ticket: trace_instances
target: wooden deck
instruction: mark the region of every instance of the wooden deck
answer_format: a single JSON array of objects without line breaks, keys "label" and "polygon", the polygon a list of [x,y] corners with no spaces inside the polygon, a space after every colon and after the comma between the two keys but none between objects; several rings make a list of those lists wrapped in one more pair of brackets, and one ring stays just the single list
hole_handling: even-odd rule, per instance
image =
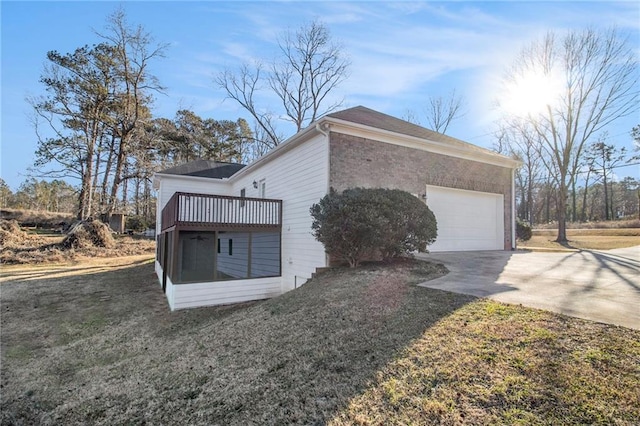
[{"label": "wooden deck", "polygon": [[161,212],[161,232],[173,229],[254,229],[258,228],[269,229],[281,229],[282,221],[282,200],[213,195],[175,192]]}]

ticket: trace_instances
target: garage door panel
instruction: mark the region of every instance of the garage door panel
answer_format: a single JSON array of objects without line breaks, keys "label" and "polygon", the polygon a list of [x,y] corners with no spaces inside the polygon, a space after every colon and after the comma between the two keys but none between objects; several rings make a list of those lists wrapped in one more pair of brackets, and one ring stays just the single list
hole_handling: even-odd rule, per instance
[{"label": "garage door panel", "polygon": [[434,213],[438,223],[438,237],[435,243],[428,248],[432,251],[494,250],[503,249],[504,229],[503,208],[504,204],[503,195],[431,186],[427,186],[427,204]]}]

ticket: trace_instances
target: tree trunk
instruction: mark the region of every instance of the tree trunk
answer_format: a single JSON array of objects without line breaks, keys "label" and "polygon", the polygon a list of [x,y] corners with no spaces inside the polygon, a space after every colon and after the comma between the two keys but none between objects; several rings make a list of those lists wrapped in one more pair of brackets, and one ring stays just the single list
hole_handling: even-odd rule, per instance
[{"label": "tree trunk", "polygon": [[583,202],[581,212],[581,221],[584,222],[587,220],[586,217],[587,194],[588,192],[588,185],[590,174],[590,170],[588,170],[585,182],[583,197]]},{"label": "tree trunk", "polygon": [[107,205],[106,213],[109,217],[113,212],[117,203],[117,194],[120,186],[122,174],[125,165],[126,159],[126,148],[128,141],[129,136],[123,136],[120,141],[114,174],[113,177],[113,181],[109,201]]},{"label": "tree trunk", "polygon": [[567,194],[567,187],[562,178],[559,186],[557,195],[556,199],[556,203],[558,227],[558,232],[557,237],[555,241],[561,244],[567,243],[568,242],[566,234],[566,226]]},{"label": "tree trunk", "polygon": [[527,187],[527,219],[530,225],[533,226],[534,219],[533,208],[533,179],[530,171]]},{"label": "tree trunk", "polygon": [[572,189],[572,204],[571,219],[572,223],[577,221],[576,202],[576,179],[572,179],[571,185]]},{"label": "tree trunk", "polygon": [[615,215],[614,195],[614,186],[612,181],[610,185],[611,185],[609,193],[610,201],[609,206],[610,204],[610,216],[611,220],[616,220],[617,218],[616,213]]},{"label": "tree trunk", "polygon": [[105,167],[103,181],[101,187],[101,196],[100,205],[102,213],[106,212],[107,208],[109,204],[108,195],[108,189],[109,178],[111,174],[111,170],[113,165],[114,150],[116,137],[112,135],[110,145],[108,150],[109,156],[108,154],[107,161]]},{"label": "tree trunk", "polygon": [[609,195],[607,179],[606,173],[604,173],[603,176],[604,191],[605,211],[605,220],[610,220],[609,212]]}]

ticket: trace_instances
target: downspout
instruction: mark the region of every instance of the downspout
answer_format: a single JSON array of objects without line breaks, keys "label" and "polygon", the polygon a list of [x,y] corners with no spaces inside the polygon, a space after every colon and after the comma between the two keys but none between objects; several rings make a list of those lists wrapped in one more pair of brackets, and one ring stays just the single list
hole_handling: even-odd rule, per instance
[{"label": "downspout", "polygon": [[[326,122],[321,124],[320,122],[315,124],[315,129],[326,138],[327,150],[326,166],[327,174],[327,178],[326,185],[325,194],[329,194],[330,190],[331,169],[330,156],[330,141],[329,134],[330,124]],[[327,267],[329,266],[329,262],[330,260],[328,255],[325,251],[325,262],[324,266]]]},{"label": "downspout", "polygon": [[512,250],[516,250],[516,228],[515,205],[515,168],[512,168],[511,179],[511,220],[512,224],[511,228],[512,242]]}]

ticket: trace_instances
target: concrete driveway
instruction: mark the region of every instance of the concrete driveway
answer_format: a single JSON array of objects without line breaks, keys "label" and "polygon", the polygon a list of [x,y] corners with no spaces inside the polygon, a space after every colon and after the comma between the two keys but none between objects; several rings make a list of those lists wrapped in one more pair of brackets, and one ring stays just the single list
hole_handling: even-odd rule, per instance
[{"label": "concrete driveway", "polygon": [[584,251],[558,253],[514,251],[455,252],[422,254],[418,258],[443,263],[451,272],[442,278],[419,284],[425,287],[489,298],[494,300],[552,311],[575,317],[640,329],[640,245],[630,248],[601,251]]}]

